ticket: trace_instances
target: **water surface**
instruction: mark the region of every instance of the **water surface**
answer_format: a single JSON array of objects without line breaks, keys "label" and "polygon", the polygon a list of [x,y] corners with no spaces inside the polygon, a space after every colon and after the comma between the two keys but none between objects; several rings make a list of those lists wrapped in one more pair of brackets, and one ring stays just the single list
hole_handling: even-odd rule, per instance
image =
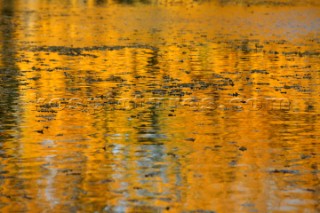
[{"label": "water surface", "polygon": [[0,1],[0,119],[0,212],[228,212],[319,212],[320,180],[319,162],[320,110],[320,9],[318,1],[190,1],[119,1],[90,0],[84,1],[15,0],[11,1]]}]

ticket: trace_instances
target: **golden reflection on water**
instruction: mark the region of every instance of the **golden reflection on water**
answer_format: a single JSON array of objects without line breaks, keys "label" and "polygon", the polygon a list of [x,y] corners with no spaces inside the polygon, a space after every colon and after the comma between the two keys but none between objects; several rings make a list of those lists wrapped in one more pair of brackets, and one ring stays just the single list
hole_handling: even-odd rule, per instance
[{"label": "golden reflection on water", "polygon": [[0,106],[0,212],[255,212],[319,212],[319,95],[320,51],[319,40],[320,12],[317,1],[175,1],[5,1],[1,1],[0,36],[0,91],[1,95]]}]

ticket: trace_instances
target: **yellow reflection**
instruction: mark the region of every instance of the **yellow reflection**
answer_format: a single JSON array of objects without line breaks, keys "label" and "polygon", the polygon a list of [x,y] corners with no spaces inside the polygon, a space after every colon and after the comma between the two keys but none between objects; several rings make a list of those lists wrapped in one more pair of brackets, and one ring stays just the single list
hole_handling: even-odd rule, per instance
[{"label": "yellow reflection", "polygon": [[[319,103],[318,99],[319,87],[319,10],[311,0],[307,7],[291,1],[280,1],[280,6],[273,3],[263,5],[261,0],[251,5],[253,1],[216,1],[209,3],[189,1],[88,1],[61,2],[35,1],[12,5],[19,15],[8,18],[18,26],[12,28],[4,27],[16,43],[11,46],[1,43],[1,68],[12,66],[6,60],[5,47],[14,49],[10,55],[19,74],[16,78],[20,83],[16,85],[19,96],[14,104],[19,107],[16,112],[8,110],[18,122],[18,134],[7,140],[3,147],[3,177],[1,184],[0,208],[2,212],[24,211],[37,212],[47,211],[52,212],[188,212],[204,210],[218,212],[297,212],[317,210],[318,157],[317,152],[319,132]],[[8,80],[2,80],[3,85],[13,83]],[[9,39],[3,32],[1,38]]]}]

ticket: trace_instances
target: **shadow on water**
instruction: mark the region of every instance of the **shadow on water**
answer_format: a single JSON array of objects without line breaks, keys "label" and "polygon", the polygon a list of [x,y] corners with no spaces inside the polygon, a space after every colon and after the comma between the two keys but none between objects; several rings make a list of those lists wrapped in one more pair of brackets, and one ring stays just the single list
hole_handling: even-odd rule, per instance
[{"label": "shadow on water", "polygon": [[97,6],[102,6],[106,4],[108,2],[105,0],[96,0],[95,3]]},{"label": "shadow on water", "polygon": [[14,17],[14,1],[4,1],[1,7],[1,17],[0,21],[1,35],[1,52],[0,79],[0,92],[1,96],[0,105],[0,115],[1,119],[0,124],[0,133],[3,131],[9,130],[15,127],[17,123],[15,116],[16,109],[17,105],[16,101],[19,95],[18,87],[19,83],[18,78],[19,70],[16,64],[16,51],[14,35],[15,30]]},{"label": "shadow on water", "polygon": [[[151,2],[150,0],[116,0],[117,3],[122,4],[127,4],[129,5],[137,3],[148,4],[152,3]],[[100,0],[97,0],[97,2],[102,2],[100,1],[102,0],[98,1]]]},{"label": "shadow on water", "polygon": [[[0,168],[0,178],[1,198],[5,198],[11,200],[11,195],[6,191],[8,188],[12,190],[16,193],[24,187],[24,183],[22,179],[19,178],[16,169],[12,170],[9,169],[11,160],[16,158],[19,152],[18,145],[15,140],[10,140],[17,135],[16,133],[19,120],[17,116],[18,110],[19,86],[19,82],[18,78],[19,74],[19,69],[16,63],[16,58],[17,52],[15,44],[16,42],[14,35],[16,31],[15,18],[15,5],[14,1],[2,1],[0,4],[0,56],[0,113],[0,159],[1,163]],[[1,201],[0,207],[6,206],[8,204]],[[10,180],[7,179],[8,176],[13,178]],[[16,163],[14,166],[18,166]]]}]

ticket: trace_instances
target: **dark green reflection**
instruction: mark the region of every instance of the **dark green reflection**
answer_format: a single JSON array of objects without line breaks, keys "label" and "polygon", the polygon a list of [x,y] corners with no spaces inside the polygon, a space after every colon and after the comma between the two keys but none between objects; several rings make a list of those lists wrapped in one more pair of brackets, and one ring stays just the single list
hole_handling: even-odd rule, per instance
[{"label": "dark green reflection", "polygon": [[0,92],[1,96],[0,103],[0,131],[3,131],[7,129],[10,129],[15,126],[16,122],[15,116],[16,108],[16,100],[19,96],[18,87],[19,83],[17,78],[19,73],[19,70],[16,64],[16,51],[14,34],[15,30],[14,17],[15,19],[14,8],[14,1],[4,1],[1,7],[1,16],[0,20],[1,24],[0,26],[1,48],[1,56],[0,77]]}]

